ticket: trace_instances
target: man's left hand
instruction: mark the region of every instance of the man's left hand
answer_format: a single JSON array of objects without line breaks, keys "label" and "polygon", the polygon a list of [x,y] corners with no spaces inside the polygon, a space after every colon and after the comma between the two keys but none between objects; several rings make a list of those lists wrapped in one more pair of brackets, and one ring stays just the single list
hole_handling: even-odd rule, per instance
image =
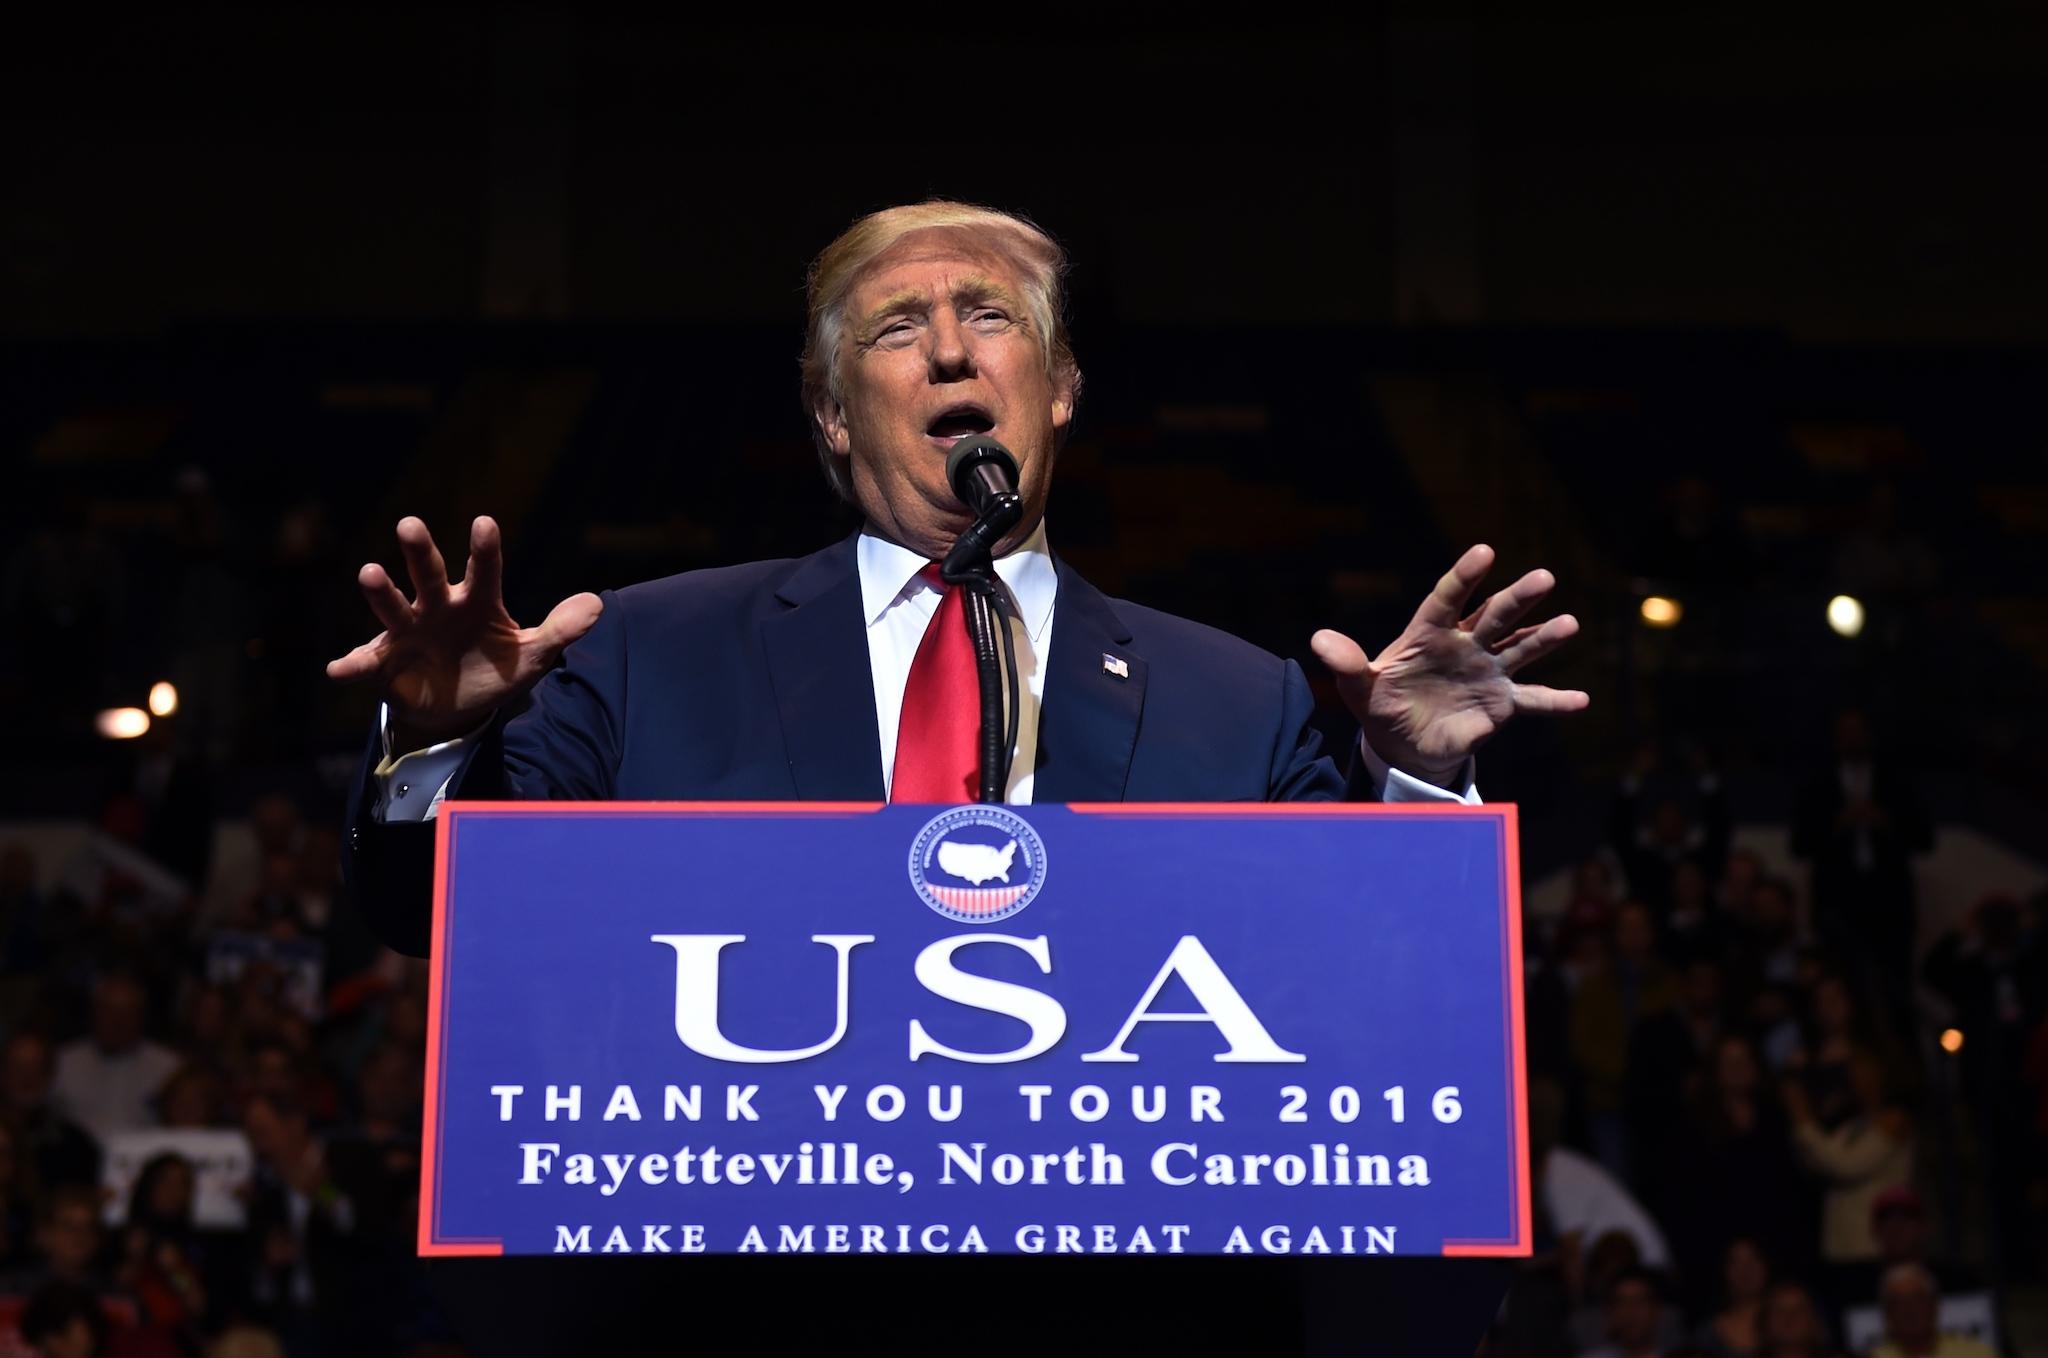
[{"label": "man's left hand", "polygon": [[1494,562],[1494,550],[1481,543],[1468,549],[1423,602],[1402,634],[1373,659],[1351,638],[1327,628],[1313,635],[1311,647],[1334,675],[1341,694],[1372,749],[1393,768],[1441,784],[1457,772],[1469,755],[1517,712],[1577,712],[1590,705],[1586,692],[1517,683],[1511,677],[1527,664],[1552,651],[1578,631],[1577,619],[1565,613],[1537,624],[1517,626],[1518,621],[1555,586],[1549,570],[1535,569],[1461,618],[1473,593]]}]

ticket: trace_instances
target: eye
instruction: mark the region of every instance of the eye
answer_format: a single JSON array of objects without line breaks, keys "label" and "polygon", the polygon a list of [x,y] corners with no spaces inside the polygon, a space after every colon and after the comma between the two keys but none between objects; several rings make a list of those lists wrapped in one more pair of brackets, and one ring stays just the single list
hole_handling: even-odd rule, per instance
[{"label": "eye", "polygon": [[998,329],[1010,322],[1010,316],[999,308],[983,307],[973,310],[968,317],[968,322],[984,329]]}]

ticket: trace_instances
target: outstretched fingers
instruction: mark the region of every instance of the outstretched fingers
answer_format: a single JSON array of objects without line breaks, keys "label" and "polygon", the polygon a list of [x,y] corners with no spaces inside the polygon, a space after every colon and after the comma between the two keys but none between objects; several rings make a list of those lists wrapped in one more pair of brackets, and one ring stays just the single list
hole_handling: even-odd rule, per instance
[{"label": "outstretched fingers", "polygon": [[1494,550],[1486,544],[1475,544],[1462,555],[1449,571],[1442,576],[1415,613],[1415,621],[1442,628],[1456,628],[1472,594],[1494,562]]},{"label": "outstretched fingers", "polygon": [[371,611],[388,632],[395,635],[409,631],[414,624],[411,605],[380,563],[367,563],[358,573],[359,586]]},{"label": "outstretched fingers", "polygon": [[1323,665],[1330,671],[1347,703],[1354,706],[1371,690],[1373,679],[1370,657],[1353,638],[1332,629],[1321,629],[1311,637],[1311,648]]},{"label": "outstretched fingers", "polygon": [[445,605],[449,598],[449,584],[444,560],[424,522],[416,516],[407,516],[397,524],[397,537],[414,590],[415,603],[423,611],[432,611]]},{"label": "outstretched fingers", "polygon": [[503,568],[502,541],[499,528],[490,516],[479,516],[472,522],[469,540],[469,555],[463,578],[466,602],[488,606],[500,605],[502,601],[502,574]]},{"label": "outstretched fingers", "polygon": [[1508,635],[1528,609],[1550,592],[1556,583],[1554,575],[1546,569],[1539,568],[1529,572],[1509,586],[1488,598],[1471,620],[1471,632],[1480,643],[1491,647]]},{"label": "outstretched fingers", "polygon": [[1516,712],[1567,713],[1581,711],[1589,707],[1590,697],[1586,692],[1578,690],[1562,690],[1540,685],[1516,684],[1513,691]]},{"label": "outstretched fingers", "polygon": [[331,679],[342,682],[351,682],[365,678],[377,672],[390,648],[389,633],[385,632],[354,648],[345,655],[327,663],[326,674]]},{"label": "outstretched fingers", "polygon": [[1572,614],[1561,614],[1540,624],[1520,629],[1506,639],[1494,650],[1505,673],[1512,674],[1524,666],[1555,650],[1579,631],[1579,624]]}]

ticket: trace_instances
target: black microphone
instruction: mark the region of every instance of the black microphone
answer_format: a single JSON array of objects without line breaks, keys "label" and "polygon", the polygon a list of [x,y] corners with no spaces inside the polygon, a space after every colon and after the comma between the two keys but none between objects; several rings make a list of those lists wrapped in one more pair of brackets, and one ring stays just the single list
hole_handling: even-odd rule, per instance
[{"label": "black microphone", "polygon": [[1018,465],[1013,455],[998,441],[986,434],[974,434],[959,439],[948,454],[946,468],[948,482],[960,500],[978,516],[987,513],[991,502],[1002,495],[1017,496]]},{"label": "black microphone", "polygon": [[958,440],[947,456],[947,480],[961,501],[977,515],[972,525],[961,535],[941,565],[942,578],[952,583],[974,575],[986,580],[992,569],[992,551],[999,540],[1023,518],[1024,505],[1016,486],[1018,467],[1013,454],[992,437],[976,434]]}]

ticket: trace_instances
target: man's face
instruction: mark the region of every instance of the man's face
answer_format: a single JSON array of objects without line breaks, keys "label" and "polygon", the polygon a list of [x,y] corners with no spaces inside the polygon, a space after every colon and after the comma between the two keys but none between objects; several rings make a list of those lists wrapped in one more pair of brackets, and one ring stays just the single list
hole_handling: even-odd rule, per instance
[{"label": "man's face", "polygon": [[66,1277],[79,1275],[89,1267],[99,1247],[98,1222],[93,1210],[85,1204],[68,1202],[59,1206],[42,1230],[40,1243],[47,1263],[53,1272]]},{"label": "man's face", "polygon": [[1895,1343],[1915,1348],[1927,1346],[1936,1334],[1939,1298],[1934,1289],[1919,1277],[1893,1278],[1884,1285],[1881,1298],[1887,1337]]},{"label": "man's face", "polygon": [[1610,1336],[1623,1347],[1638,1347],[1653,1341],[1659,1320],[1657,1299],[1649,1287],[1638,1280],[1630,1279],[1617,1284],[1609,1299],[1607,1320]]},{"label": "man's face", "polygon": [[1058,435],[1072,417],[1072,381],[1046,372],[1045,347],[1050,338],[1034,331],[1019,270],[1005,254],[958,230],[913,231],[876,259],[848,294],[845,336],[838,359],[843,401],[817,413],[833,452],[846,458],[857,502],[877,530],[931,559],[942,558],[973,519],[946,483],[945,460],[954,442],[970,433],[990,433],[1017,457],[1025,516],[997,550],[1003,551],[1030,533],[1045,509]]},{"label": "man's face", "polygon": [[0,1061],[0,1093],[17,1112],[39,1109],[46,1099],[51,1081],[50,1054],[47,1045],[38,1037],[23,1035],[12,1039],[5,1047],[4,1059]]},{"label": "man's face", "polygon": [[1916,1208],[1894,1205],[1879,1214],[1875,1224],[1875,1233],[1882,1257],[1889,1262],[1919,1262],[1926,1254],[1927,1229],[1924,1214]]},{"label": "man's face", "polygon": [[137,986],[122,978],[107,978],[96,987],[92,1001],[92,1029],[96,1044],[109,1053],[122,1053],[133,1047],[142,1037],[145,1003],[145,997]]}]

